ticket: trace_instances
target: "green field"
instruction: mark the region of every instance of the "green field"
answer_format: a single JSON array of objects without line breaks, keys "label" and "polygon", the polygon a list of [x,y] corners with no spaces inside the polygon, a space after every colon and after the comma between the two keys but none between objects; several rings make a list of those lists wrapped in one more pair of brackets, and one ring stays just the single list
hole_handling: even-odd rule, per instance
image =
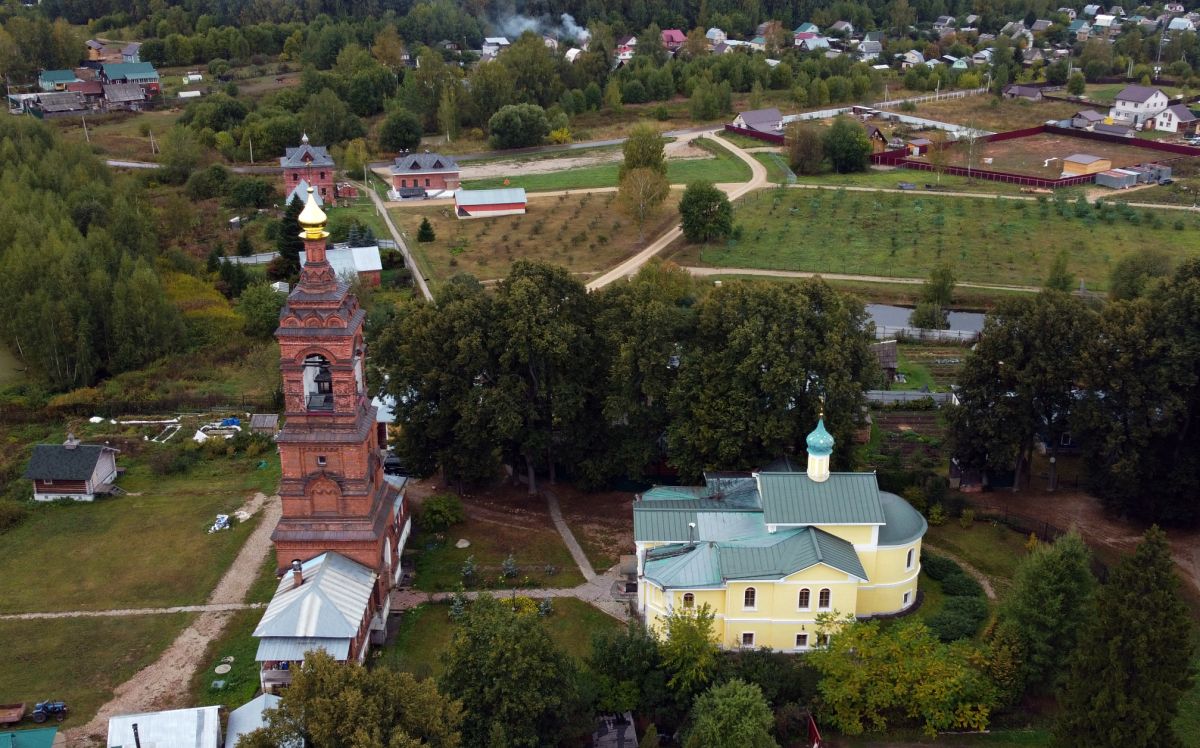
[{"label": "green field", "polygon": [[1112,204],[1102,211],[1064,199],[1037,201],[952,197],[897,193],[879,194],[837,190],[762,191],[737,202],[734,223],[740,230],[740,238],[727,244],[685,247],[675,257],[682,264],[922,278],[938,265],[949,264],[959,281],[1038,286],[1044,281],[1058,252],[1067,252],[1069,271],[1093,290],[1106,288],[1112,267],[1121,257],[1150,246],[1164,250],[1177,262],[1200,253],[1200,217],[1179,211],[1127,209]]},{"label": "green field", "polygon": [[[518,174],[464,181],[461,186],[466,189],[488,189],[508,186],[525,188],[529,192],[615,187],[618,180],[619,161],[608,164],[522,176]],[[723,147],[710,141],[698,139],[694,142],[715,154],[716,158],[676,159],[667,159],[667,177],[671,184],[684,184],[698,180],[706,180],[719,183],[748,181],[751,175],[749,166]]]},{"label": "green field", "polygon": [[363,197],[355,204],[340,208],[331,208],[328,212],[330,226],[336,226],[343,223],[347,226],[354,220],[369,227],[378,239],[391,239],[391,235],[387,228],[385,223],[376,211],[374,204],[369,197]]},{"label": "green field", "polygon": [[[259,692],[260,680],[259,666],[255,660],[259,641],[251,635],[263,615],[263,610],[251,609],[236,612],[232,614],[221,637],[210,643],[200,667],[194,675],[191,683],[189,705],[224,705],[234,708],[252,699]],[[213,671],[227,657],[233,657],[230,673],[218,675]],[[212,688],[213,680],[224,680],[224,687],[217,689]]]},{"label": "green field", "polygon": [[[0,641],[4,641],[4,655],[0,660],[0,703],[25,702],[30,709],[36,701],[54,699],[67,701],[71,716],[63,723],[62,728],[77,727],[87,722],[112,695],[115,688],[154,661],[194,616],[189,614],[156,615],[102,618],[74,618],[43,620],[0,620]],[[36,588],[42,580],[29,580]]]},{"label": "green field", "polygon": [[961,526],[957,518],[949,518],[945,524],[937,527],[929,527],[926,537],[930,552],[937,554],[938,549],[943,549],[961,559],[989,578],[997,588],[997,595],[1001,597],[1010,585],[1019,562],[1027,553],[1025,547],[1026,537],[1004,525],[979,520],[966,529]]},{"label": "green field", "polygon": [[[448,648],[456,625],[449,617],[449,606],[444,603],[419,606],[405,613],[393,643],[382,650],[377,661],[378,665],[412,673],[418,677],[437,676],[443,669],[441,658]],[[554,598],[554,613],[541,621],[550,637],[559,648],[578,659],[586,657],[591,651],[591,639],[594,632],[621,627],[619,622],[586,603],[573,598]]]},{"label": "green field", "polygon": [[231,513],[257,491],[274,492],[279,478],[279,462],[269,458],[265,469],[256,468],[262,457],[201,460],[184,475],[154,476],[144,462],[118,459],[129,471],[117,483],[131,494],[99,500],[93,503],[60,503],[36,507],[26,522],[2,535],[5,552],[0,559],[0,613],[156,607],[204,603],[262,515],[215,535],[205,533],[216,513]]}]

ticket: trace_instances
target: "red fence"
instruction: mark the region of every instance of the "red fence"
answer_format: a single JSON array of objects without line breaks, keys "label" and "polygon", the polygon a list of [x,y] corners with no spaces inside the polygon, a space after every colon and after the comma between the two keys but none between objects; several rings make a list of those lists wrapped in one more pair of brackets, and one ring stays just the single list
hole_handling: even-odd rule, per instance
[{"label": "red fence", "polygon": [[756,130],[738,127],[731,124],[726,124],[723,130],[730,132],[757,139],[773,144],[782,145],[785,141],[784,136],[770,133],[766,133]]},{"label": "red fence", "polygon": [[[1093,141],[1114,143],[1179,156],[1200,157],[1200,148],[1194,147],[1085,131],[1042,124],[1038,126],[1020,130],[996,133],[979,139],[986,142],[996,142],[1023,138],[1045,133],[1049,133]],[[1095,178],[1094,174],[1073,176],[1054,179],[990,170],[946,165],[940,168],[944,173],[1026,186],[1053,189],[1092,183]],[[918,170],[934,171],[938,168],[928,162],[909,159],[907,149],[898,149],[871,155],[872,164],[894,166]],[[941,144],[941,148],[953,145],[951,141]]]}]

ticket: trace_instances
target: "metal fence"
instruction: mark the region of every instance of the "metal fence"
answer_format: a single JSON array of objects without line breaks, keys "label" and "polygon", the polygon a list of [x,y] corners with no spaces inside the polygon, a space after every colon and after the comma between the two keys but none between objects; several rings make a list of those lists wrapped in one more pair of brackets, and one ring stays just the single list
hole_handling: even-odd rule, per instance
[{"label": "metal fence", "polygon": [[869,390],[864,393],[867,402],[882,405],[893,405],[931,401],[938,406],[957,403],[953,393],[945,393],[899,390]]},{"label": "metal fence", "polygon": [[906,103],[916,104],[926,102],[962,98],[982,94],[989,90],[985,85],[972,89],[967,89],[930,94],[914,97],[877,102],[872,105],[878,109],[896,108]]}]

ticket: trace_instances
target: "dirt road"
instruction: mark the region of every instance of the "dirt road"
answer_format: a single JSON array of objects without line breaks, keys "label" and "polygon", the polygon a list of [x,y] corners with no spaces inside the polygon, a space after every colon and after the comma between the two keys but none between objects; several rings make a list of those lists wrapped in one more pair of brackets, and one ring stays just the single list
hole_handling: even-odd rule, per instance
[{"label": "dirt road", "polygon": [[[203,612],[176,639],[160,657],[117,688],[113,696],[86,725],[65,731],[64,735],[68,746],[91,746],[97,738],[102,741],[107,733],[107,722],[113,716],[183,706],[180,700],[185,697],[195,671],[204,664],[202,660],[210,643],[221,635],[233,612]],[[253,514],[262,509],[260,522],[247,541],[208,599],[208,604],[242,604],[261,567],[264,559],[271,550],[271,535],[281,514],[280,498],[257,493],[241,510]]]}]

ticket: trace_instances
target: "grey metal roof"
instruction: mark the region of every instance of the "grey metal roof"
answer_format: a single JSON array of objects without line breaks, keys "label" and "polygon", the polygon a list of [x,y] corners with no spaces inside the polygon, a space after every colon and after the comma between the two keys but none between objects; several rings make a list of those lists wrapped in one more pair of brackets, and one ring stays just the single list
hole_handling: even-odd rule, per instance
[{"label": "grey metal roof", "polygon": [[740,112],[740,116],[747,127],[757,129],[765,125],[773,127],[777,126],[782,120],[782,114],[778,108],[765,108]]},{"label": "grey metal roof", "polygon": [[76,111],[85,109],[86,107],[80,94],[75,92],[65,91],[53,93],[43,93],[38,96],[38,106],[45,112],[55,112]]},{"label": "grey metal roof", "polygon": [[878,530],[878,546],[893,546],[906,545],[915,541],[923,536],[929,527],[924,517],[902,498],[892,493],[880,492],[879,496],[887,523]]},{"label": "grey metal roof", "polygon": [[1177,104],[1167,107],[1167,111],[1172,113],[1177,117],[1179,121],[1184,123],[1194,121],[1197,119],[1196,115],[1192,111],[1182,104]]},{"label": "grey metal roof", "polygon": [[1103,159],[1101,158],[1103,157],[1087,154],[1076,153],[1063,158],[1064,162],[1069,161],[1074,163],[1089,164]]},{"label": "grey metal roof", "polygon": [[[271,694],[263,694],[234,710],[229,714],[224,745],[228,748],[235,748],[239,739],[244,735],[266,725],[264,714],[265,710],[278,707],[281,697]],[[301,743],[283,743],[284,748],[302,748]]]},{"label": "grey metal roof", "polygon": [[882,524],[886,521],[880,501],[877,479],[874,473],[831,473],[826,481],[817,483],[803,473],[760,473],[759,480],[766,523],[779,525],[840,524]]},{"label": "grey metal roof", "polygon": [[126,102],[141,101],[146,98],[145,93],[141,86],[135,83],[124,83],[122,84],[104,84],[103,89],[104,95],[106,100],[112,103],[121,103]]},{"label": "grey metal roof", "polygon": [[285,156],[279,158],[281,167],[301,168],[309,166],[319,167],[323,166],[330,167],[334,166],[334,161],[324,146],[315,146],[305,143],[298,147],[290,147],[285,149]]},{"label": "grey metal roof", "polygon": [[454,192],[456,204],[460,206],[482,206],[499,204],[518,203],[526,203],[526,193],[524,188],[504,188],[500,189],[474,190],[459,189]]},{"label": "grey metal roof", "polygon": [[308,651],[323,650],[336,660],[343,661],[348,659],[351,638],[296,637],[267,637],[260,640],[255,659],[259,662],[274,661],[302,661]]},{"label": "grey metal roof", "polygon": [[436,153],[410,153],[395,158],[391,170],[393,174],[417,172],[434,172],[459,171],[459,166],[453,158]]},{"label": "grey metal roof", "polygon": [[36,444],[24,475],[25,479],[38,480],[86,480],[91,477],[103,451],[110,448],[99,445],[78,445],[73,448],[61,445]]},{"label": "grey metal roof", "polygon": [[108,720],[107,748],[120,748],[136,745],[132,725],[137,724],[139,743],[147,748],[154,746],[170,746],[174,748],[217,748],[220,736],[220,718],[218,705],[197,708],[183,709],[114,716]]},{"label": "grey metal roof", "polygon": [[1143,103],[1147,101],[1160,90],[1156,88],[1138,85],[1129,85],[1122,89],[1114,98],[1118,101],[1129,101]]},{"label": "grey metal roof", "polygon": [[326,552],[302,564],[303,584],[294,586],[292,572],[288,571],[282,578],[276,591],[253,635],[258,638],[279,637],[355,638],[365,614],[376,578],[374,571],[336,552]]},{"label": "grey metal roof", "polygon": [[279,420],[279,414],[251,414],[250,425],[251,429],[269,429],[274,430],[277,428]]}]

